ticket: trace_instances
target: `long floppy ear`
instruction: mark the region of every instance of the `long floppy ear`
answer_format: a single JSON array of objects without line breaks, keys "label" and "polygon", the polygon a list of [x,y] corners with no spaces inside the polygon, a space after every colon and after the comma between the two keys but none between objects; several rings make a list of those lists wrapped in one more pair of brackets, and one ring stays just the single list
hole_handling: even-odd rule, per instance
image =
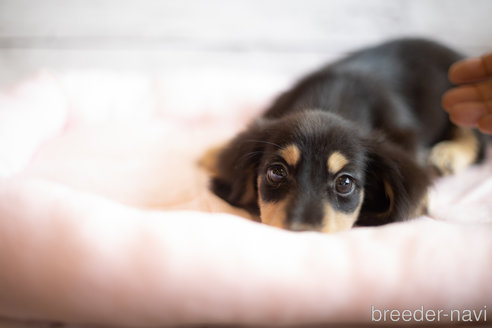
[{"label": "long floppy ear", "polygon": [[244,131],[231,140],[217,155],[215,163],[215,175],[211,181],[211,190],[217,195],[232,205],[238,207],[244,208],[254,215],[259,216],[259,209],[257,201],[257,186],[256,184],[258,167],[265,147],[267,143],[265,139],[267,122],[263,120],[257,120]]},{"label": "long floppy ear", "polygon": [[364,189],[364,200],[358,220],[356,224],[362,226],[380,225],[392,222],[405,220],[416,214],[425,199],[431,179],[427,170],[417,163],[416,159],[389,141],[375,138],[368,142],[368,163],[366,169],[366,177]]}]

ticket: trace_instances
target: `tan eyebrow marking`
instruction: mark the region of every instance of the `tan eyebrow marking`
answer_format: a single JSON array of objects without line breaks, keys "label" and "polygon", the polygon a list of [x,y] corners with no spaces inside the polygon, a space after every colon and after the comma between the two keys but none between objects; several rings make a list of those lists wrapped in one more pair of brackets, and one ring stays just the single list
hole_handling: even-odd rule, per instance
[{"label": "tan eyebrow marking", "polygon": [[280,154],[289,165],[294,166],[298,163],[301,155],[299,148],[296,145],[292,144],[280,150],[279,154]]},{"label": "tan eyebrow marking", "polygon": [[343,167],[349,163],[349,160],[342,154],[338,151],[336,151],[332,153],[328,159],[327,163],[327,167],[330,173],[334,174],[341,170]]}]

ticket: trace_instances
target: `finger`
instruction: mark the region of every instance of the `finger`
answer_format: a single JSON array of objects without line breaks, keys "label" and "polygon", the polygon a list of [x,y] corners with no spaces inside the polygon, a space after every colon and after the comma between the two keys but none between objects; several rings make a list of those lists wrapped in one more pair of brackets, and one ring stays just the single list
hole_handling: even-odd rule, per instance
[{"label": "finger", "polygon": [[466,83],[480,81],[492,76],[492,53],[484,56],[476,58],[471,58],[460,61],[452,65],[449,70],[449,77],[450,81],[457,84],[462,83]]},{"label": "finger", "polygon": [[442,105],[448,113],[450,109],[457,104],[465,102],[478,102],[476,101],[488,102],[492,100],[492,80],[488,80],[480,83],[456,87],[450,90],[443,95],[442,101]]},{"label": "finger", "polygon": [[450,90],[445,93],[442,98],[442,105],[445,110],[449,112],[456,104],[466,102],[476,102],[482,100],[481,95],[476,87],[470,86],[460,86],[462,87],[457,87]]},{"label": "finger", "polygon": [[485,103],[479,102],[466,102],[464,103],[460,103],[452,107],[449,111],[450,116],[450,120],[454,123],[461,126],[466,126],[473,127],[477,126],[478,122],[482,117],[488,113],[487,107]]},{"label": "finger", "polygon": [[492,134],[492,113],[489,113],[480,118],[480,119],[478,122],[478,129],[482,132],[488,134]]},{"label": "finger", "polygon": [[492,79],[490,80],[485,81],[473,85],[477,90],[481,97],[482,101],[485,101],[492,100]]}]

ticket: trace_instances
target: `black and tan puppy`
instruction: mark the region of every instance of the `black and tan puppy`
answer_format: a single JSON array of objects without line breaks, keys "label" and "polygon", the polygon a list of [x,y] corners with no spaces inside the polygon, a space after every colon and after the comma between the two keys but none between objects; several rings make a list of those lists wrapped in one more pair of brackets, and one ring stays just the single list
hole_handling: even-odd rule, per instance
[{"label": "black and tan puppy", "polygon": [[448,119],[440,104],[442,94],[451,86],[447,78],[449,65],[462,58],[459,54],[441,45],[426,40],[402,39],[359,51],[304,78],[290,90],[280,96],[264,114],[217,153],[211,187],[214,193],[234,206],[244,208],[267,224],[291,230],[311,230],[329,232],[350,228],[354,225],[379,225],[406,219],[418,214],[422,208],[435,169],[444,174],[456,172],[480,160],[484,150],[484,139],[475,131],[454,126]]}]

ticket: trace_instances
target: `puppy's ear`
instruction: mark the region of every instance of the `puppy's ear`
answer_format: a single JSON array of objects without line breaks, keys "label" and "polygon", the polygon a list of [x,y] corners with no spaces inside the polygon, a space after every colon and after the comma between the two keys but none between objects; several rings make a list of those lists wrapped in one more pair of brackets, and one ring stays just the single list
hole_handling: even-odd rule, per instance
[{"label": "puppy's ear", "polygon": [[361,212],[356,224],[363,226],[381,225],[392,222],[405,220],[416,214],[426,195],[431,182],[430,176],[427,170],[417,163],[416,159],[389,141],[385,141],[380,138],[374,138],[368,142],[368,162],[366,167],[365,194]]},{"label": "puppy's ear", "polygon": [[257,202],[257,171],[266,145],[269,144],[265,141],[268,122],[262,120],[257,120],[245,130],[228,143],[217,155],[215,163],[215,175],[211,181],[211,188],[214,193],[234,206],[243,208],[255,215],[259,216],[259,210]]}]

